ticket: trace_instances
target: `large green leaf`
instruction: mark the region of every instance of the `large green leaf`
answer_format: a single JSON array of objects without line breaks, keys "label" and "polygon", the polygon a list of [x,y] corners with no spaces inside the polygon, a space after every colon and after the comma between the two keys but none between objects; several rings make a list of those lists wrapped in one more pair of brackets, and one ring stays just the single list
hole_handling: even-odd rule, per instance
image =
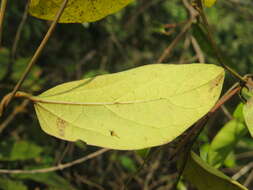
[{"label": "large green leaf", "polygon": [[224,77],[224,70],[220,67],[214,65],[204,64],[171,65],[161,64],[153,64],[118,73],[103,75],[93,78],[66,83],[55,87],[45,92],[37,97],[32,97],[35,102],[35,107],[42,129],[49,134],[59,138],[71,141],[82,140],[88,144],[116,149],[140,149],[164,144],[170,142],[182,133],[210,110],[217,100],[220,94]]},{"label": "large green leaf", "polygon": [[[134,0],[69,0],[67,6],[64,11],[61,17],[59,22],[64,23],[76,23],[93,22],[103,18],[108,15],[116,12],[127,5]],[[48,20],[54,20],[56,14],[62,4],[63,0],[31,0],[30,4],[29,9],[30,14],[38,18]]]},{"label": "large green leaf", "polygon": [[243,186],[236,181],[233,180],[218,170],[212,167],[206,163],[198,156],[193,152],[192,151],[188,158],[183,174],[186,179],[190,181],[193,185],[197,187],[198,190],[247,190],[247,188]]},{"label": "large green leaf", "polygon": [[228,155],[233,151],[238,142],[247,132],[247,130],[243,120],[242,112],[243,104],[239,104],[233,115],[234,119],[228,122],[219,132],[212,141],[212,142],[209,148],[208,157],[207,162],[211,165],[218,168],[219,167],[223,164]]}]

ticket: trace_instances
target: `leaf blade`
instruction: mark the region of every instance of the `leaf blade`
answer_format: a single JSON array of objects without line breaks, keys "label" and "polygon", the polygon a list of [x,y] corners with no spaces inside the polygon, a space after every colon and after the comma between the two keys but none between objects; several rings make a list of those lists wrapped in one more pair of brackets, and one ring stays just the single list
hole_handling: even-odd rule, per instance
[{"label": "leaf blade", "polygon": [[183,174],[186,178],[200,190],[206,189],[207,190],[247,190],[247,188],[243,186],[236,181],[233,180],[218,170],[212,167],[206,163],[198,156],[193,152],[191,152],[188,158]]},{"label": "leaf blade", "polygon": [[[69,1],[59,21],[61,23],[76,23],[93,22],[101,19],[106,16],[114,13],[126,6],[133,1],[131,0],[95,0],[97,1],[89,0],[69,0]],[[49,20],[53,20],[63,0],[53,0],[49,1],[43,0],[31,0],[29,7],[29,13],[33,16],[42,19]]]},{"label": "leaf blade", "polygon": [[[113,74],[104,75],[89,79],[67,83],[57,86],[47,91],[36,97],[35,109],[40,121],[43,130],[48,133],[59,138],[72,141],[78,140],[82,140],[91,145],[101,146],[116,149],[128,150],[131,149],[142,149],[167,143],[171,141],[182,133],[195,122],[210,110],[219,97],[222,86],[224,75],[224,70],[220,67],[205,64],[177,65],[153,64],[144,66],[130,70]],[[76,102],[82,104],[71,104]],[[52,101],[48,103],[42,101]],[[185,116],[180,118],[181,114]]]}]

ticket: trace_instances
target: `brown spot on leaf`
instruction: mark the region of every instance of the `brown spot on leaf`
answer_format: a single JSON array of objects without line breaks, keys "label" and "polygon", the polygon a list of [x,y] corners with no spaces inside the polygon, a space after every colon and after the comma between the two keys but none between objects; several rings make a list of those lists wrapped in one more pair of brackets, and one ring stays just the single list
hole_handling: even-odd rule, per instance
[{"label": "brown spot on leaf", "polygon": [[57,128],[59,136],[62,137],[66,136],[65,135],[65,129],[67,126],[67,122],[61,119],[62,118],[57,118],[56,123]]},{"label": "brown spot on leaf", "polygon": [[210,82],[210,87],[209,92],[210,92],[220,84],[223,79],[224,75],[223,74],[219,74],[221,75],[218,75],[215,79]]},{"label": "brown spot on leaf", "polygon": [[114,132],[116,131],[110,130],[110,135],[118,138],[120,137]]}]

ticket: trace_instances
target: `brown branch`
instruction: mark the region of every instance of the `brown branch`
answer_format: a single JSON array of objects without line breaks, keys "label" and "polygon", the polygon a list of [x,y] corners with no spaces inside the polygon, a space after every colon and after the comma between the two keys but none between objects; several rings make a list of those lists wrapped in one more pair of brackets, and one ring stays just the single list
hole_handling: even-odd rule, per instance
[{"label": "brown branch", "polygon": [[15,35],[14,40],[11,51],[10,56],[10,60],[8,65],[7,70],[3,78],[2,77],[2,81],[4,81],[11,76],[13,67],[16,57],[17,48],[20,40],[21,33],[23,29],[28,16],[28,13],[29,3],[27,2],[24,13],[22,17],[21,21],[18,27],[17,31]]},{"label": "brown branch", "polygon": [[195,37],[193,36],[191,36],[191,42],[194,50],[198,59],[199,63],[205,63],[205,58],[203,53]]},{"label": "brown branch", "polygon": [[171,53],[171,52],[175,47],[181,39],[191,27],[195,19],[198,15],[196,11],[194,9],[189,3],[187,0],[183,0],[184,5],[188,11],[190,15],[190,17],[189,19],[184,26],[181,31],[171,43],[163,52],[161,56],[158,59],[157,63],[162,63]]},{"label": "brown branch", "polygon": [[11,93],[11,95],[4,99],[5,101],[2,100],[0,104],[0,117],[3,113],[5,107],[6,108],[11,101],[14,97],[17,92],[22,85],[24,81],[28,75],[34,64],[36,63],[42,52],[42,51],[46,45],[54,30],[68,2],[68,0],[63,0],[63,2],[59,10],[56,15],[54,20],[51,25],[49,29],[35,53],[29,63],[20,79],[16,85]]},{"label": "brown branch", "polygon": [[2,43],[2,39],[3,25],[4,19],[6,7],[7,5],[7,0],[3,0],[1,1],[0,16],[0,47]]},{"label": "brown branch", "polygon": [[68,163],[63,164],[59,164],[55,166],[47,168],[40,169],[28,170],[16,170],[0,169],[0,173],[11,174],[26,174],[43,173],[52,172],[65,169],[81,163],[96,157],[110,150],[111,149],[105,149],[105,148],[97,151],[86,156]]},{"label": "brown branch", "polygon": [[196,8],[196,9],[199,13],[201,20],[202,18],[203,25],[205,28],[207,33],[207,37],[214,51],[218,61],[221,66],[236,78],[239,79],[240,82],[245,83],[247,82],[244,77],[243,77],[238,73],[227,65],[225,63],[221,52],[216,43],[214,39],[213,33],[210,26],[203,8],[202,1],[203,0],[197,0],[198,7],[197,5]]},{"label": "brown branch", "polygon": [[29,100],[24,100],[21,105],[18,106],[14,108],[13,112],[9,115],[8,116],[4,122],[0,124],[0,135],[2,132],[9,124],[15,117],[18,114],[24,112],[25,109],[29,102]]}]

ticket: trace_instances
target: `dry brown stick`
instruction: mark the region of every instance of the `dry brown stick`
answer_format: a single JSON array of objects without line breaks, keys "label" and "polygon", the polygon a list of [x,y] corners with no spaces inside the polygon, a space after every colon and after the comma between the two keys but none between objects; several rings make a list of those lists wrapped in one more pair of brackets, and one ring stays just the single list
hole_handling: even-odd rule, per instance
[{"label": "dry brown stick", "polygon": [[0,117],[3,113],[5,107],[6,108],[11,101],[12,100],[19,89],[28,75],[34,64],[36,63],[42,52],[42,51],[46,45],[54,30],[68,2],[68,0],[63,0],[62,4],[59,10],[56,15],[54,20],[50,26],[49,30],[48,31],[36,51],[29,63],[20,79],[9,96],[7,97],[9,98],[3,98],[2,102],[0,104]]},{"label": "dry brown stick", "polygon": [[191,41],[192,45],[197,57],[199,62],[201,63],[205,63],[205,58],[203,53],[195,37],[193,36],[191,36]]},{"label": "dry brown stick", "polygon": [[248,172],[253,168],[253,162],[250,162],[250,163],[243,167],[234,175],[232,177],[233,180],[237,180],[247,173]]},{"label": "dry brown stick", "polygon": [[8,116],[4,122],[0,124],[0,135],[2,132],[9,124],[15,117],[18,114],[24,112],[25,109],[29,102],[29,100],[24,100],[21,105],[18,106],[14,108],[13,112],[9,115]]},{"label": "dry brown stick", "polygon": [[[159,3],[159,2],[163,0],[158,0],[148,1],[144,0],[141,2],[139,1],[142,6],[139,7],[135,12],[135,14],[131,15],[131,17],[127,20],[129,21],[125,24],[125,28],[129,28],[128,27],[133,25],[135,20],[137,20],[135,19],[139,17],[138,16],[142,14],[146,10],[155,4]],[[143,2],[143,6],[142,4]]]},{"label": "dry brown stick", "polygon": [[251,170],[250,174],[248,176],[245,181],[243,185],[247,187],[250,187],[248,186],[252,183],[253,177],[253,170]]},{"label": "dry brown stick", "polygon": [[229,112],[225,105],[222,105],[221,108],[225,116],[230,120],[234,119],[233,115]]},{"label": "dry brown stick", "polygon": [[161,56],[158,58],[157,63],[162,63],[171,53],[171,52],[181,39],[189,29],[190,28],[192,24],[192,20],[190,19],[186,24],[181,31],[176,37],[170,44],[163,52]]},{"label": "dry brown stick", "polygon": [[99,190],[105,190],[102,186],[94,182],[89,180],[83,176],[78,175],[80,174],[74,173],[74,175],[77,179],[78,180],[82,182],[83,184],[87,184],[88,186],[93,187]]},{"label": "dry brown stick", "polygon": [[0,16],[0,47],[2,44],[2,39],[3,25],[5,13],[6,8],[7,4],[7,0],[3,0],[1,1]]},{"label": "dry brown stick", "polygon": [[18,44],[20,40],[21,33],[23,29],[28,16],[28,13],[29,3],[27,2],[24,13],[22,17],[21,21],[19,25],[16,33],[14,39],[10,55],[10,60],[8,65],[7,70],[2,80],[6,80],[10,76],[12,72],[12,68],[15,61],[16,55]]},{"label": "dry brown stick", "polygon": [[18,45],[18,44],[20,40],[21,33],[23,29],[28,16],[28,12],[29,4],[28,1],[25,7],[25,10],[20,23],[18,27],[17,32],[16,32],[13,44],[11,52],[11,57],[14,58],[15,58]]},{"label": "dry brown stick", "polygon": [[171,52],[175,47],[181,39],[186,33],[190,28],[195,19],[198,15],[196,11],[194,9],[189,3],[187,0],[183,0],[184,5],[189,12],[190,16],[189,20],[186,23],[179,34],[176,37],[170,44],[163,52],[161,56],[158,59],[157,63],[162,63],[171,53]]},{"label": "dry brown stick", "polygon": [[110,149],[103,148],[105,149],[101,149],[95,152],[81,158],[68,163],[63,164],[59,164],[55,166],[47,168],[40,169],[28,170],[16,170],[0,169],[0,173],[11,174],[27,174],[42,173],[53,172],[58,170],[62,170],[73,166],[79,164],[88,160],[96,157],[110,150]]},{"label": "dry brown stick", "polygon": [[149,184],[152,179],[154,175],[156,170],[158,169],[160,164],[161,154],[158,154],[158,156],[154,162],[153,162],[149,168],[148,174],[147,174],[145,179],[144,184],[143,190],[148,190],[150,189]]}]

